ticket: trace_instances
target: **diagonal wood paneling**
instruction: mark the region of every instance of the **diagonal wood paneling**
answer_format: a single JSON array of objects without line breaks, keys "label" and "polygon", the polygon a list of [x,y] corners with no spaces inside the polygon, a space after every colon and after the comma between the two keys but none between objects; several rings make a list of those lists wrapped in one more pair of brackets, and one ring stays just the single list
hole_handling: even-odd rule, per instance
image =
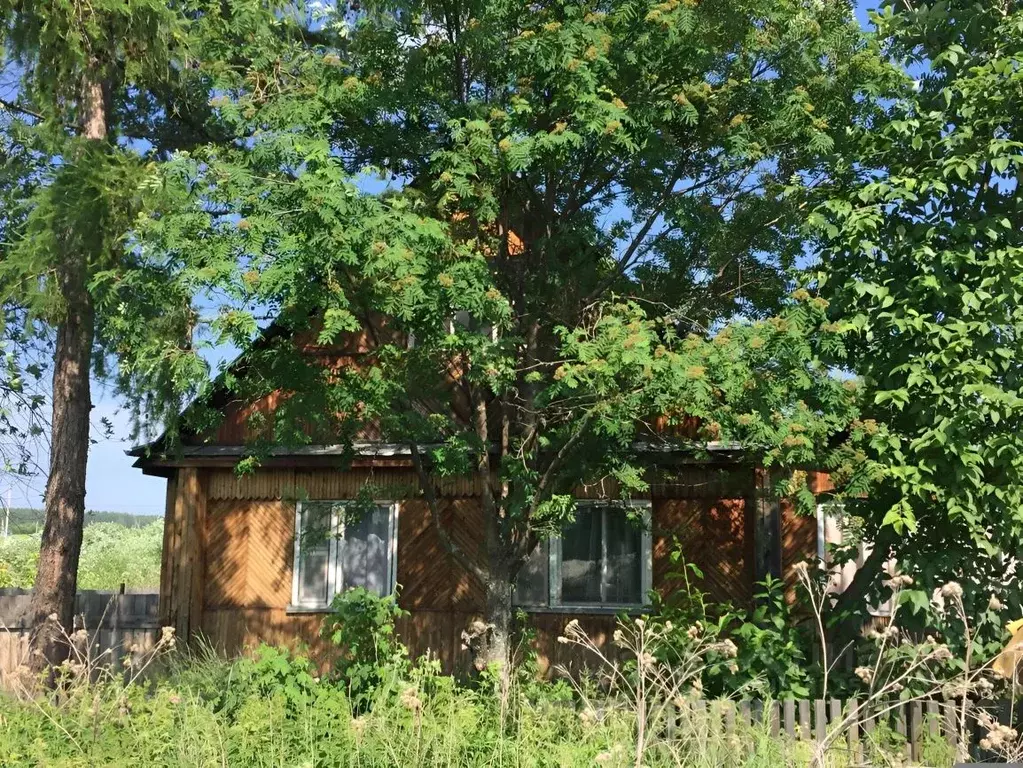
[{"label": "diagonal wood paneling", "polygon": [[291,600],[291,563],[293,550],[294,504],[280,501],[237,501],[219,500],[211,503],[207,521],[208,554],[206,560],[206,608],[271,606],[285,607]]},{"label": "diagonal wood paneling", "polygon": [[[426,502],[421,500],[410,500],[402,503],[399,515],[398,558],[398,582],[401,586],[401,605],[408,610],[449,610],[456,607],[461,610],[478,610],[483,604],[483,590],[477,579],[466,571],[444,548],[433,527]],[[469,556],[482,561],[482,518],[478,502],[471,499],[441,499],[442,523],[451,537]]]},{"label": "diagonal wood paneling", "polygon": [[674,589],[683,588],[682,583],[673,581],[669,575],[680,566],[671,563],[670,556],[677,542],[686,561],[695,564],[704,574],[704,581],[695,583],[694,587],[706,592],[713,601],[729,601],[741,605],[748,605],[752,598],[753,574],[753,544],[745,499],[696,500],[688,499],[656,499],[653,505],[653,584],[665,597]]},{"label": "diagonal wood paneling", "polygon": [[790,600],[794,600],[797,592],[798,579],[795,567],[801,562],[808,561],[812,563],[816,561],[818,529],[816,515],[800,515],[789,500],[781,499],[780,504],[780,527],[782,575]]},{"label": "diagonal wood paneling", "polygon": [[280,606],[289,604],[291,596],[294,523],[295,509],[294,504],[280,501],[252,503],[249,508],[248,565],[247,570],[247,606]]},{"label": "diagonal wood paneling", "polygon": [[247,548],[250,519],[248,513],[250,504],[230,501],[211,501],[207,517],[206,600],[205,608],[244,605],[247,591]]},{"label": "diagonal wood paneling", "polygon": [[[240,480],[229,470],[210,471],[206,534],[204,629],[221,648],[237,650],[263,641],[288,644],[311,643],[318,657],[329,652],[316,638],[322,615],[288,615],[284,609],[290,603],[294,525],[294,500],[290,490],[301,484],[311,498],[343,498],[353,496],[370,475],[369,470],[284,470],[261,470]],[[713,599],[745,604],[751,599],[753,576],[753,537],[743,484],[749,485],[752,472],[687,467],[659,475],[651,486],[653,501],[654,586],[664,592],[677,587],[666,580],[672,568],[669,558],[676,536],[687,558],[703,569],[705,580],[701,586]],[[485,600],[480,583],[447,554],[433,530],[425,501],[414,498],[401,501],[397,553],[402,606],[413,613],[398,628],[414,654],[432,652],[450,669],[461,669],[468,662],[460,648],[460,633],[472,618],[478,617]],[[484,561],[481,504],[468,493],[478,488],[468,481],[440,500],[443,523],[455,541],[478,562]],[[562,659],[555,640],[569,617],[550,614],[532,617],[540,632],[541,657],[551,663],[571,663],[570,655]],[[409,481],[405,468],[388,468],[372,472],[375,483],[382,478],[395,489]],[[790,550],[796,552],[806,543],[806,522],[795,519]],[[613,627],[613,620],[592,616],[593,631],[605,639]],[[607,496],[611,488],[591,489],[586,495]]]}]

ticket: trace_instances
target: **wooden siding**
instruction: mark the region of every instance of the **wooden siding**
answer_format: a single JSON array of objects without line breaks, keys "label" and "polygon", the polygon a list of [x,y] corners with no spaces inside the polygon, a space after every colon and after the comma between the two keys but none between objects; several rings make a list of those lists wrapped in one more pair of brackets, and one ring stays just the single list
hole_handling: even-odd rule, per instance
[{"label": "wooden siding", "polygon": [[[788,500],[782,500],[780,504],[781,572],[790,600],[795,598],[798,581],[796,566],[801,562],[816,562],[818,541],[818,525],[816,515],[800,514]],[[810,472],[806,481],[812,491],[816,494],[827,492],[833,488],[827,473],[822,472]]]},{"label": "wooden siding", "polygon": [[186,637],[200,629],[199,620],[204,600],[205,576],[206,504],[205,471],[194,468],[184,468],[178,471],[173,482],[168,484],[167,507],[165,517],[163,564],[161,572],[161,620],[167,625],[174,626],[179,637]]},{"label": "wooden siding", "polygon": [[[402,467],[369,468],[352,468],[345,471],[334,469],[265,469],[241,475],[228,468],[209,470],[209,499],[214,500],[256,500],[339,499],[354,498],[367,484],[373,487],[380,499],[401,499],[417,495],[418,479],[412,468]],[[442,496],[465,497],[479,495],[484,486],[480,477],[438,479],[437,490]]]},{"label": "wooden siding", "polygon": [[[399,623],[399,634],[415,656],[430,652],[452,670],[466,669],[468,660],[461,647],[461,632],[483,607],[483,587],[444,550],[433,529],[425,501],[415,497],[415,478],[407,467],[348,469],[263,469],[241,477],[228,469],[180,469],[169,483],[165,555],[161,586],[161,615],[183,635],[200,631],[222,651],[234,653],[262,642],[307,646],[323,661],[328,651],[318,636],[323,614],[289,612],[296,498],[335,499],[354,497],[366,482],[374,485],[380,498],[402,500],[398,518],[397,578],[401,604],[411,615]],[[666,595],[678,586],[669,578],[677,566],[669,560],[677,539],[687,559],[702,570],[706,579],[700,586],[714,599],[746,605],[751,601],[755,566],[753,516],[754,472],[749,468],[687,467],[659,473],[651,484],[654,588]],[[474,497],[481,491],[479,479],[467,478],[438,484],[444,526],[471,556],[483,561],[481,509]],[[549,613],[531,615],[542,666],[572,664],[572,655],[555,640],[575,614]],[[608,639],[615,625],[613,615],[578,616],[599,641]],[[817,529],[812,519],[791,519],[792,546],[802,549],[806,532]],[[581,497],[600,498],[614,495],[615,489],[605,484],[579,489]]]},{"label": "wooden siding", "polygon": [[655,499],[653,503],[653,585],[665,598],[672,590],[683,588],[674,578],[682,564],[671,563],[671,554],[678,544],[686,561],[702,570],[704,580],[693,585],[708,594],[711,600],[746,605],[752,600],[753,574],[753,553],[752,518],[747,513],[747,501],[743,499],[691,500]]}]

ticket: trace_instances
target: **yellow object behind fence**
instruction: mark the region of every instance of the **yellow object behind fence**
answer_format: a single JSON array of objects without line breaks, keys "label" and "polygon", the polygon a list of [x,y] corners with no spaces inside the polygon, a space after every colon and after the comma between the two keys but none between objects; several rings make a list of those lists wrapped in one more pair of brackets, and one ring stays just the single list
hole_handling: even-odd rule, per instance
[{"label": "yellow object behind fence", "polygon": [[1011,637],[1005,648],[994,661],[992,666],[995,671],[1007,679],[1013,679],[1018,673],[1023,656],[1023,619],[1008,623],[1007,628],[1010,633]]}]

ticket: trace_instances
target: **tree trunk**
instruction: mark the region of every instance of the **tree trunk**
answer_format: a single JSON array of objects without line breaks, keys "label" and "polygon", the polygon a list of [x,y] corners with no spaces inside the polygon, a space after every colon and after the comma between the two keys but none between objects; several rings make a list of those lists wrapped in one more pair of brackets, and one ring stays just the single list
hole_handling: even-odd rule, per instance
[{"label": "tree trunk", "polygon": [[486,586],[485,621],[489,628],[489,642],[480,658],[485,667],[495,665],[506,674],[511,663],[512,599],[512,585],[504,575],[492,573],[490,582]]},{"label": "tree trunk", "polygon": [[[55,278],[62,305],[54,352],[50,462],[45,497],[45,519],[35,582],[29,609],[29,618],[33,631],[30,641],[29,667],[36,671],[58,664],[66,658],[68,651],[66,636],[73,630],[74,608],[85,511],[86,473],[90,434],[91,389],[90,384],[91,358],[94,335],[94,307],[87,283],[91,255],[76,247],[68,247],[55,255]],[[105,103],[102,82],[90,72],[83,79],[81,106],[82,137],[92,141],[103,141],[106,137]]]},{"label": "tree trunk", "polygon": [[890,557],[891,549],[897,538],[891,528],[884,528],[878,535],[870,553],[856,571],[852,580],[845,590],[839,595],[831,610],[831,614],[834,618],[831,632],[833,641],[837,644],[854,639],[863,628],[863,620],[866,613],[868,595],[882,572],[884,562]]},{"label": "tree trunk", "polygon": [[512,597],[513,587],[510,569],[506,567],[507,555],[503,549],[494,550],[488,545],[488,563],[482,578],[485,596],[483,621],[474,621],[463,635],[463,643],[470,653],[474,667],[480,672],[490,667],[497,670],[502,680],[507,678],[511,662],[512,634]]},{"label": "tree trunk", "polygon": [[31,621],[35,629],[32,644],[32,668],[37,670],[61,662],[68,652],[62,632],[71,632],[84,520],[85,489],[91,406],[90,387],[90,360],[94,328],[92,302],[85,287],[86,263],[84,256],[73,256],[63,261],[56,269],[66,307],[66,314],[58,330],[54,358],[50,468],[45,497],[45,518],[35,584],[30,605]]}]

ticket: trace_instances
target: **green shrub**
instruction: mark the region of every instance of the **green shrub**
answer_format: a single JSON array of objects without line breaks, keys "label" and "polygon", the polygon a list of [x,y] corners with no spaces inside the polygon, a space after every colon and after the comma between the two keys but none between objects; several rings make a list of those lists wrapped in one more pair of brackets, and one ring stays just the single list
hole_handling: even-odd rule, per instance
[{"label": "green shrub", "polygon": [[30,534],[17,534],[4,538],[0,538],[0,588],[26,588],[31,587],[34,581],[39,555],[40,540],[38,535]]},{"label": "green shrub", "polygon": [[695,583],[704,577],[697,565],[685,561],[677,548],[671,557],[676,569],[668,578],[679,585],[667,600],[659,601],[653,621],[672,628],[666,633],[670,641],[658,652],[665,660],[683,656],[698,637],[700,643],[729,647],[726,641],[734,645],[735,654],[710,653],[701,681],[705,694],[712,697],[742,695],[763,698],[808,698],[814,685],[814,670],[808,660],[809,637],[799,628],[785,595],[785,583],[770,577],[759,583],[753,610],[744,610],[727,603],[711,603]]},{"label": "green shrub", "polygon": [[407,675],[409,668],[408,650],[397,639],[395,633],[395,621],[408,614],[398,606],[396,594],[381,597],[361,587],[356,587],[335,595],[330,613],[323,623],[321,634],[339,649],[334,665],[334,676],[345,684],[354,702],[361,708],[368,706],[377,690],[385,683]]}]

